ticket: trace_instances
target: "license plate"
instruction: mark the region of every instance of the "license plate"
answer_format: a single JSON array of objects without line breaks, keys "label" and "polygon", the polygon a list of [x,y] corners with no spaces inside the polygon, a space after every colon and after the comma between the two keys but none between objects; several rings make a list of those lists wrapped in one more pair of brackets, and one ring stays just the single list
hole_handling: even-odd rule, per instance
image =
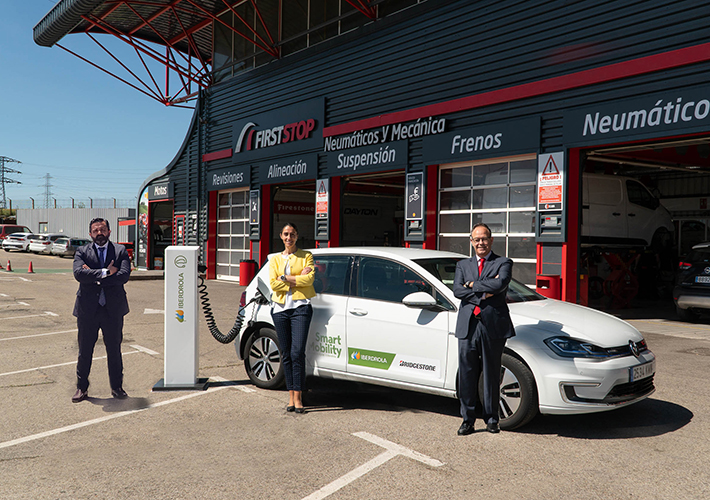
[{"label": "license plate", "polygon": [[630,368],[630,382],[633,382],[649,377],[655,373],[655,360],[650,362]]},{"label": "license plate", "polygon": [[710,276],[696,276],[695,278],[695,282],[698,283],[710,283]]}]

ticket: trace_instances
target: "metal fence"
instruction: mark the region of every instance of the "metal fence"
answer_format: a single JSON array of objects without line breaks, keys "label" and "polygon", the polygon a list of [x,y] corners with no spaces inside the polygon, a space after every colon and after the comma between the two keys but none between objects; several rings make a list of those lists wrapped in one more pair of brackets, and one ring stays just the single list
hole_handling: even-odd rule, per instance
[{"label": "metal fence", "polygon": [[137,198],[129,199],[105,198],[68,198],[64,199],[56,198],[51,198],[50,200],[29,198],[18,200],[8,199],[6,208],[11,209],[34,209],[47,208],[51,209],[58,208],[135,208],[137,205]]}]

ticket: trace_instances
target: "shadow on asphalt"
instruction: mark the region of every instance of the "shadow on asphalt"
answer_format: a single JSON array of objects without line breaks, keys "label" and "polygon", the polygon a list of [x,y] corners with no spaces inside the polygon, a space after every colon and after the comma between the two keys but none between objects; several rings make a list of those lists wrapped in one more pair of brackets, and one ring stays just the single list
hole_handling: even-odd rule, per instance
[{"label": "shadow on asphalt", "polygon": [[148,408],[152,402],[146,398],[134,398],[129,396],[128,398],[121,400],[114,398],[103,398],[89,397],[85,400],[95,405],[102,406],[103,411],[109,413],[114,413],[126,411],[133,411]]},{"label": "shadow on asphalt", "polygon": [[553,415],[538,416],[531,422],[525,426],[512,432],[549,435],[582,439],[622,439],[657,436],[678,430],[689,423],[695,415],[687,408],[671,402],[654,399],[647,399],[630,406],[606,412],[582,415],[569,415],[565,416]]},{"label": "shadow on asphalt", "polygon": [[459,404],[457,399],[383,387],[362,383],[313,378],[308,380],[308,391],[304,396],[304,404],[309,412],[328,411],[338,411],[360,409],[389,412],[429,412],[452,416],[459,416]]},{"label": "shadow on asphalt", "polygon": [[[510,431],[523,434],[555,435],[580,439],[622,439],[657,436],[678,430],[688,424],[693,419],[693,413],[685,407],[671,402],[654,399],[647,399],[633,405],[605,412],[582,415],[539,415],[524,427]],[[390,412],[430,412],[459,418],[459,403],[457,399],[349,382],[314,379],[309,381],[309,390],[303,398],[309,412],[361,409]]]}]

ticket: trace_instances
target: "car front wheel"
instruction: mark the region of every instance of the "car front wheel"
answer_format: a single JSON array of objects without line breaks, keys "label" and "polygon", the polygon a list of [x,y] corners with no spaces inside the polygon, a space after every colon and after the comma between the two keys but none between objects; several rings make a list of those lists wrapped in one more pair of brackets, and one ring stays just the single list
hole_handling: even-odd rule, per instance
[{"label": "car front wheel", "polygon": [[[538,399],[537,390],[533,374],[525,364],[510,354],[504,353],[502,357],[499,413],[500,419],[499,424],[502,430],[511,430],[522,426],[531,421],[538,414]],[[483,382],[482,377],[479,381],[479,398],[483,398]]]},{"label": "car front wheel", "polygon": [[281,354],[276,333],[272,328],[261,328],[251,336],[246,345],[246,354],[244,361],[246,372],[252,382],[258,387],[266,389],[277,389],[284,385],[284,375],[281,360]]}]

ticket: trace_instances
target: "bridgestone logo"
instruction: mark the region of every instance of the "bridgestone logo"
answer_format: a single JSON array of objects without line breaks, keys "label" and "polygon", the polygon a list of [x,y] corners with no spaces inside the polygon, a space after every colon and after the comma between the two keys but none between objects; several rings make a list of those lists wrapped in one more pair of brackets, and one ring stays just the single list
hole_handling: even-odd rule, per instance
[{"label": "bridgestone logo", "polygon": [[426,364],[409,362],[407,361],[401,360],[399,364],[400,367],[411,368],[421,370],[432,371],[436,371],[436,366]]}]

